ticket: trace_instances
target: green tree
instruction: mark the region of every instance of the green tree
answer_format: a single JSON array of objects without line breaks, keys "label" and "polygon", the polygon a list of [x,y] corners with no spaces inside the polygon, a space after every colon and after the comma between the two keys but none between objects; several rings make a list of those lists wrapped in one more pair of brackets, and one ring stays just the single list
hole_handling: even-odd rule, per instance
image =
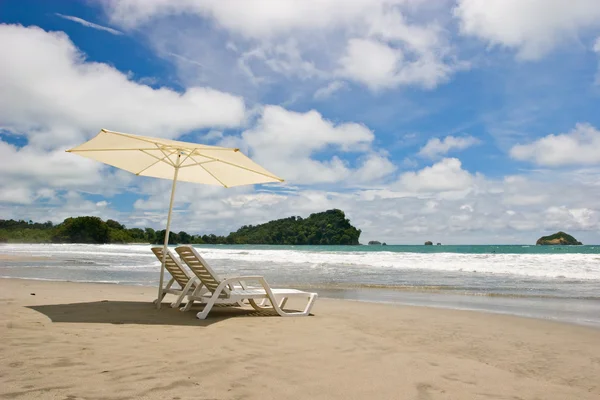
[{"label": "green tree", "polygon": [[106,224],[109,228],[118,230],[122,230],[125,229],[125,226],[121,224],[117,221],[110,219],[109,218],[106,222]]},{"label": "green tree", "polygon": [[184,231],[180,231],[177,235],[178,235],[178,243],[183,244],[187,244],[191,243],[192,239],[191,235]]},{"label": "green tree", "polygon": [[98,217],[88,216],[82,217],[70,218],[64,219],[64,222],[57,227],[52,237],[52,242],[67,243],[109,243],[109,228],[107,224]]},{"label": "green tree", "polygon": [[[159,230],[161,231],[156,231],[155,237],[154,244],[163,244],[165,239],[166,230]],[[168,243],[174,245],[180,243],[179,240],[178,234],[174,232],[170,232],[169,236],[169,240]]]},{"label": "green tree", "polygon": [[129,234],[127,230],[109,228],[109,242],[112,243],[129,243],[133,241],[133,238]]},{"label": "green tree", "polygon": [[149,243],[155,243],[156,241],[156,233],[154,229],[152,228],[145,228],[144,232],[145,236],[145,240]]}]

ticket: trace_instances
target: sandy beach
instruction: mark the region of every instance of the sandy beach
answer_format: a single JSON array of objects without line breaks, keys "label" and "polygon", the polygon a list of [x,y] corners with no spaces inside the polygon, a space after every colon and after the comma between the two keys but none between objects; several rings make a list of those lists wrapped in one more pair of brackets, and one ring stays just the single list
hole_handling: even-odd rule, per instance
[{"label": "sandy beach", "polygon": [[0,398],[13,399],[41,398],[46,399],[350,399],[600,399],[600,330],[547,321],[473,312],[319,299],[310,317],[288,318],[259,314],[250,310],[218,308],[204,321],[196,320],[194,312],[184,313],[166,306],[158,311],[151,306],[154,289],[104,284],[88,284],[0,279]]}]

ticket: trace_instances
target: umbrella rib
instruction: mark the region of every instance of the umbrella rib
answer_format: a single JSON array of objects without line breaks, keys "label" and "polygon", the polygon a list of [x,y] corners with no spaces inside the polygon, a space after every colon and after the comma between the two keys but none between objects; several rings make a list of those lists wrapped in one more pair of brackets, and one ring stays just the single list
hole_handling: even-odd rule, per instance
[{"label": "umbrella rib", "polygon": [[70,149],[65,151],[68,152],[76,152],[74,153],[81,152],[86,152],[107,151],[127,151],[148,150],[156,150],[156,148],[107,148],[105,149]]},{"label": "umbrella rib", "polygon": [[[165,157],[160,158],[157,156],[147,152],[145,149],[138,149],[142,152],[147,155],[156,159],[160,161],[162,161],[166,163],[166,161],[164,161],[164,159],[173,154],[174,153],[172,153],[168,155],[163,156]],[[155,149],[150,149],[153,150],[157,150]],[[171,165],[170,163],[169,165]]]},{"label": "umbrella rib", "polygon": [[217,158],[202,154],[197,154],[199,155],[210,159],[216,161],[232,166],[262,175],[271,178],[275,179],[281,182],[285,181],[284,180],[280,178],[273,175],[268,174],[257,171],[250,168],[244,167],[240,165],[222,160]]},{"label": "umbrella rib", "polygon": [[200,163],[198,163],[190,154],[190,157],[193,161],[197,163],[197,165],[207,172],[210,175],[224,187],[227,188],[229,187],[225,184],[212,173],[208,170]]},{"label": "umbrella rib", "polygon": [[170,156],[177,152],[179,150],[173,150],[168,154],[166,153],[164,149],[159,146],[159,145],[155,143],[155,144],[157,147],[165,156],[162,160],[166,159],[164,158],[168,159],[168,163],[173,167],[175,168],[177,167],[172,161],[170,158]]},{"label": "umbrella rib", "polygon": [[190,158],[192,152],[190,152],[188,151],[185,158],[179,162],[179,166],[178,164],[177,168],[181,168],[181,165],[189,158]]},{"label": "umbrella rib", "polygon": [[209,163],[216,162],[215,160],[208,160],[210,161],[195,162],[195,163],[179,167],[182,168],[191,167],[195,166],[199,166],[203,164]]},{"label": "umbrella rib", "polygon": [[166,156],[161,159],[143,150],[140,150],[141,152],[157,159],[157,161],[156,161],[144,168],[140,171],[134,174],[138,175],[160,162],[163,162],[170,165],[170,164],[165,161]]}]

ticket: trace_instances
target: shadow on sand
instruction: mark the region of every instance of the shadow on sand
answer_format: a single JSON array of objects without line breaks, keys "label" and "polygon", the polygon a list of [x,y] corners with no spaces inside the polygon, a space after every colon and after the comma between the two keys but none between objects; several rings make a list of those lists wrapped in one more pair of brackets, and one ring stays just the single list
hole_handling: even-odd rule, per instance
[{"label": "shadow on sand", "polygon": [[278,315],[273,312],[267,311],[258,312],[252,309],[233,307],[219,307],[215,306],[206,320],[200,320],[196,318],[196,313],[201,310],[203,306],[196,306],[188,312],[183,312],[171,307],[168,303],[164,303],[159,311],[149,302],[121,301],[105,301],[64,304],[42,305],[26,307],[46,315],[53,323],[88,323],[156,325],[197,326],[207,326],[230,318],[254,316],[270,317]]}]

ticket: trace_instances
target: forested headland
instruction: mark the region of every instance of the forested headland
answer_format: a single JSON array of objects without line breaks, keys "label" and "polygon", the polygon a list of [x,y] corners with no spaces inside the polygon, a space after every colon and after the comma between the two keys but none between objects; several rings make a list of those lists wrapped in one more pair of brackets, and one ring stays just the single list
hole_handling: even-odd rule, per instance
[{"label": "forested headland", "polygon": [[[170,233],[169,244],[259,244],[282,245],[358,245],[361,231],[350,224],[343,211],[336,209],[312,214],[306,218],[295,216],[271,221],[257,225],[246,225],[226,236],[220,236],[213,234],[189,234],[184,231]],[[96,244],[113,243],[139,243],[162,244],[164,240],[165,230],[156,231],[151,228],[128,228],[117,221],[110,219],[105,221],[98,217],[90,216],[68,218],[56,225],[49,221],[43,223],[21,220],[0,220],[0,242],[29,243],[92,243]]]}]

